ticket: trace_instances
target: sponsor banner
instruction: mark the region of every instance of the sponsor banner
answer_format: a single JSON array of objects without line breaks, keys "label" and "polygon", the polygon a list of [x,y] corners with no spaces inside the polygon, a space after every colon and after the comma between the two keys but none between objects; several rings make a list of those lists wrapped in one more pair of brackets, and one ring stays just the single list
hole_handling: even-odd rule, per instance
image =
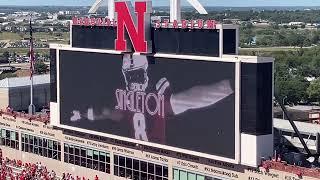
[{"label": "sponsor banner", "polygon": [[[173,22],[169,22],[169,20],[167,19],[162,21],[160,20],[156,20],[156,21],[152,23],[152,27],[156,28],[156,29],[160,28],[164,28],[185,29],[216,29],[217,22],[214,20],[205,20],[201,19],[193,20],[183,20],[179,21],[175,20]],[[112,19],[110,19],[107,17],[90,17],[92,18],[86,17],[73,17],[72,20],[72,25],[75,26],[89,26],[91,27],[96,26],[113,27],[117,27],[118,25],[117,21]]]}]

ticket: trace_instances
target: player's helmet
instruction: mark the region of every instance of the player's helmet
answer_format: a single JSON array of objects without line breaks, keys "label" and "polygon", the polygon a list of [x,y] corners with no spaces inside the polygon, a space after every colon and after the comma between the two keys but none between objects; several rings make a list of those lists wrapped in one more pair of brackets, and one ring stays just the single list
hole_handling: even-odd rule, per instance
[{"label": "player's helmet", "polygon": [[129,91],[145,91],[148,85],[148,74],[147,76],[148,61],[146,56],[138,55],[124,54],[123,59],[122,71],[125,79],[126,85],[126,89]]}]

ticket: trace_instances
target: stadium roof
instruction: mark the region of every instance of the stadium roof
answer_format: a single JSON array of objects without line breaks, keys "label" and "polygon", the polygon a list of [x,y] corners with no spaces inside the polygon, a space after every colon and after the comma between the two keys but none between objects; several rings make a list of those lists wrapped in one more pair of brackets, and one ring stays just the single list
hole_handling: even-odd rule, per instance
[{"label": "stadium roof", "polygon": [[[294,121],[294,122],[297,127],[297,129],[301,132],[299,133],[308,134],[315,134],[320,133],[320,125],[318,124],[307,123],[305,122]],[[294,132],[294,131],[289,121],[287,120],[285,120],[274,118],[274,127],[278,129],[290,131],[290,132]]]},{"label": "stadium roof", "polygon": [[[8,78],[1,80],[0,81],[0,88],[9,88],[20,87],[29,86],[30,84],[30,77],[28,76],[26,77],[20,77]],[[47,84],[51,83],[50,82],[50,75],[48,74],[44,75],[35,75],[34,78],[34,85]]]}]

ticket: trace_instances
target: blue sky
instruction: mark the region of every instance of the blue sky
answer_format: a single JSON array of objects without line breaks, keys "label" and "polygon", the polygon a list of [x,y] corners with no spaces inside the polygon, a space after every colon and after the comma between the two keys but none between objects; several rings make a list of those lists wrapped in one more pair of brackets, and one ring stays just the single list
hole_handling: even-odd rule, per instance
[{"label": "blue sky", "polygon": [[[205,6],[320,6],[320,0],[198,0]],[[76,5],[90,5],[96,0],[0,0],[0,5],[55,5],[65,5],[69,6]],[[158,5],[169,5],[169,0],[153,0],[153,5],[157,6]],[[181,0],[184,2],[183,5],[187,5],[186,0]]]}]

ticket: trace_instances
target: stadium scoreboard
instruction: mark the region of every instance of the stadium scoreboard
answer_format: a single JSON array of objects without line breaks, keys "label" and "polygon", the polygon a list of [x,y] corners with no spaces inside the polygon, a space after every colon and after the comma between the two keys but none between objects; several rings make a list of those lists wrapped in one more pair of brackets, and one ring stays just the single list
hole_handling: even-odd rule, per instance
[{"label": "stadium scoreboard", "polygon": [[214,21],[193,20],[178,22],[150,22],[150,4],[146,2],[135,2],[135,14],[130,11],[130,2],[115,2],[117,19],[111,20],[104,18],[73,18],[71,29],[71,45],[58,45],[54,44],[50,45],[51,63],[51,124],[60,128],[91,134],[137,144],[137,148],[141,146],[162,149],[230,163],[257,166],[260,162],[260,158],[272,155],[273,149],[272,108],[273,86],[273,58],[249,56],[238,56],[239,33],[238,26],[218,24]]}]

